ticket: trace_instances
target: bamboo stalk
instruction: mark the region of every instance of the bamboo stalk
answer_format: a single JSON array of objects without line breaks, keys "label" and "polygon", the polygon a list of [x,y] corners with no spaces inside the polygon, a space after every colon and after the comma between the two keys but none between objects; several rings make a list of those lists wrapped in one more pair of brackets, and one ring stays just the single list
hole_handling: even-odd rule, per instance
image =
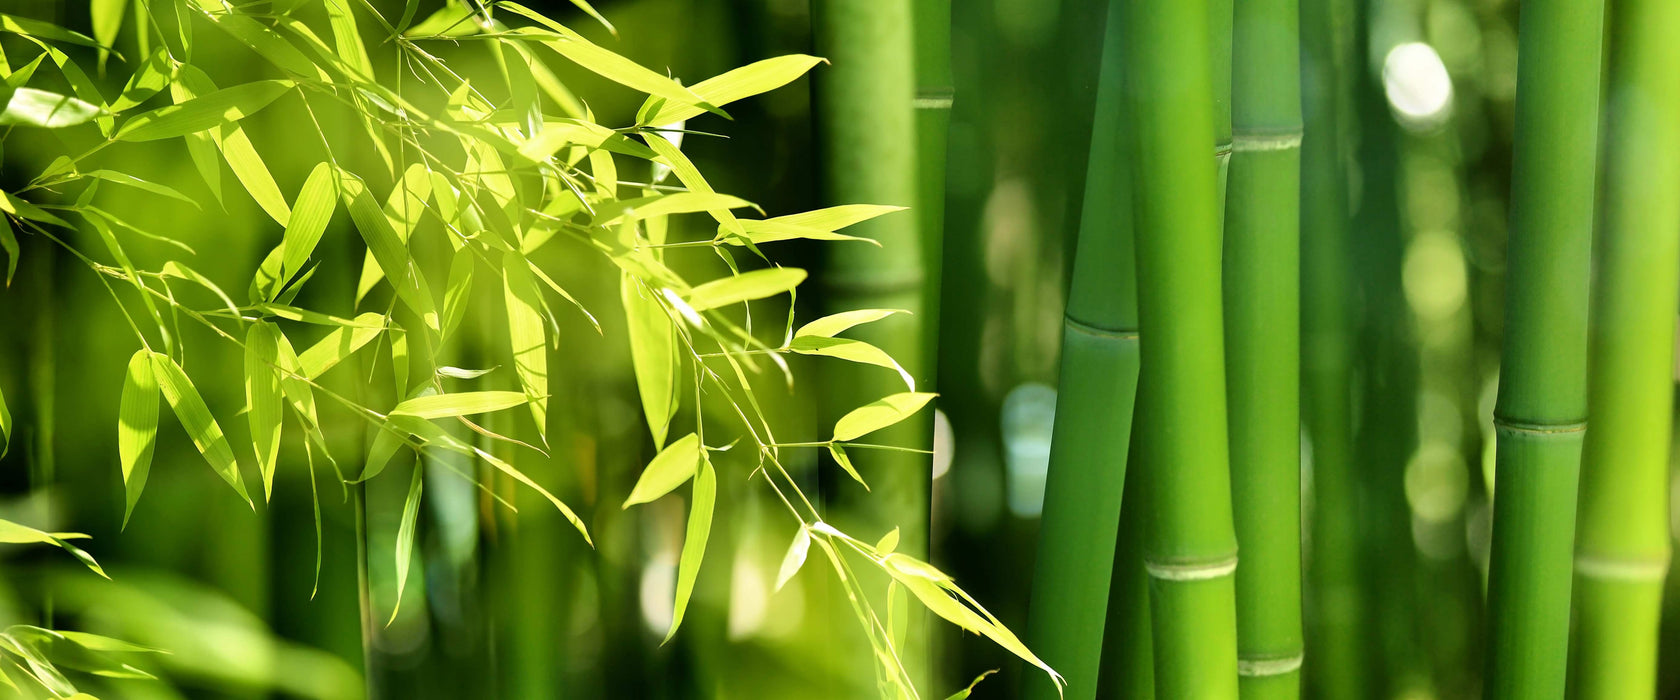
[{"label": "bamboo stalk", "polygon": [[1148,503],[1143,482],[1147,465],[1140,448],[1149,428],[1145,416],[1134,414],[1133,432],[1120,523],[1119,540],[1114,553],[1113,570],[1103,647],[1103,662],[1098,681],[1098,697],[1122,700],[1153,700],[1155,696],[1149,603],[1149,578],[1143,562],[1143,533]]},{"label": "bamboo stalk", "polygon": [[1344,46],[1352,42],[1348,0],[1301,0],[1302,81],[1304,130],[1301,157],[1302,306],[1301,311],[1303,418],[1310,444],[1313,504],[1309,535],[1313,546],[1307,572],[1313,589],[1310,638],[1314,639],[1314,662],[1305,666],[1314,695],[1337,700],[1367,698],[1368,637],[1360,628],[1365,603],[1359,582],[1355,481],[1353,477],[1352,330],[1349,232],[1348,188],[1342,117],[1347,111],[1348,52]]},{"label": "bamboo stalk", "polygon": [[[1030,606],[1029,645],[1068,680],[1063,698],[1095,698],[1102,652],[1104,629],[1127,464],[1139,366],[1135,261],[1122,108],[1121,13],[1111,6],[1104,40],[1085,197],[1064,324],[1058,400]],[[1046,676],[1027,680],[1026,698],[1058,698],[1057,689]]]},{"label": "bamboo stalk", "polygon": [[915,91],[913,102],[915,121],[917,193],[916,222],[920,236],[923,270],[922,355],[916,360],[923,369],[921,373],[930,383],[936,373],[938,318],[946,187],[947,139],[955,94],[951,65],[951,0],[913,0]]},{"label": "bamboo stalk", "polygon": [[1216,162],[1206,156],[1209,136],[1216,133],[1209,7],[1207,0],[1144,0],[1126,5],[1127,101],[1137,142],[1134,194],[1142,371],[1147,388],[1137,411],[1150,416],[1148,491],[1151,517],[1146,524],[1144,563],[1149,574],[1155,679],[1158,696],[1212,698],[1237,696],[1234,583],[1237,553],[1231,513],[1225,402],[1223,326],[1220,289],[1221,227]]},{"label": "bamboo stalk", "polygon": [[1602,0],[1532,0],[1524,5],[1520,20],[1511,221],[1508,249],[1505,333],[1495,422],[1497,434],[1496,488],[1489,584],[1490,651],[1485,693],[1488,698],[1558,698],[1564,695],[1577,483],[1587,412],[1586,385],[1587,326],[1603,9]]},{"label": "bamboo stalk", "polygon": [[1301,110],[1296,0],[1242,0],[1236,4],[1234,25],[1233,136],[1225,219],[1224,282],[1227,388],[1229,411],[1233,512],[1243,560],[1237,575],[1239,673],[1243,698],[1299,698],[1302,659],[1300,541],[1299,235]]},{"label": "bamboo stalk", "polygon": [[1603,202],[1592,313],[1588,407],[1593,422],[1583,447],[1579,522],[1575,560],[1577,615],[1576,693],[1580,699],[1654,697],[1663,588],[1670,558],[1668,484],[1676,299],[1674,291],[1680,284],[1680,181],[1680,94],[1671,83],[1680,70],[1680,4],[1658,0],[1619,0],[1612,6],[1609,55]]}]

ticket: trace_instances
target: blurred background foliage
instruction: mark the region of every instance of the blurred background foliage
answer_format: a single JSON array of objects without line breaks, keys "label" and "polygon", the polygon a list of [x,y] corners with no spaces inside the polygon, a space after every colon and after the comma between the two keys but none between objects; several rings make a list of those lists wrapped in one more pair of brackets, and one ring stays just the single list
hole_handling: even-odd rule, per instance
[{"label": "blurred background foliage", "polygon": [[[621,316],[603,313],[604,335],[563,314],[554,406],[564,433],[551,438],[554,458],[524,468],[586,514],[599,546],[592,552],[548,508],[500,509],[459,480],[433,479],[419,524],[418,557],[401,611],[364,644],[359,617],[354,509],[329,485],[322,490],[325,551],[316,593],[310,485],[301,469],[279,470],[273,501],[253,512],[205,471],[180,433],[161,439],[147,496],[122,530],[123,491],[112,433],[129,345],[120,315],[84,268],[25,236],[22,267],[0,301],[0,382],[18,429],[0,469],[0,518],[92,534],[88,547],[114,580],[91,577],[55,549],[7,547],[0,551],[0,620],[96,631],[174,652],[142,661],[164,681],[110,681],[114,697],[360,697],[363,675],[389,697],[807,697],[813,687],[841,696],[871,691],[866,670],[829,650],[856,629],[829,624],[820,577],[806,574],[769,594],[790,531],[765,491],[725,477],[718,499],[736,514],[716,531],[686,630],[663,647],[685,509],[670,501],[622,512],[606,493],[624,494],[653,451],[644,434]],[[1377,698],[1463,698],[1479,694],[1481,594],[1488,546],[1492,398],[1496,379],[1516,57],[1513,0],[1386,0],[1367,3],[1355,19],[1362,63],[1349,190],[1355,271],[1345,292],[1357,317],[1356,416],[1360,573],[1368,596],[1352,602],[1370,633],[1363,653]],[[1013,629],[1023,629],[1054,402],[1062,303],[1083,192],[1105,0],[962,0],[952,5],[955,100],[950,127],[945,230],[940,311],[932,558]],[[564,1],[527,4],[653,69],[704,77],[769,56],[813,52],[807,0],[601,0],[595,4],[619,30],[616,39]],[[688,136],[683,147],[715,186],[777,214],[819,207],[810,79],[732,107],[733,122],[702,115],[688,125],[728,139]],[[230,190],[224,216],[201,216],[183,204],[108,187],[106,208],[191,244],[197,269],[236,291],[279,231],[247,196]],[[374,619],[388,619],[395,604],[393,549],[408,478],[368,482],[366,553]],[[987,669],[1003,669],[976,691],[983,697],[1010,694],[1024,667],[987,640],[940,627],[935,688],[950,692]],[[285,192],[295,192],[315,160],[301,110],[281,103],[245,122]],[[36,131],[7,138],[0,188],[18,188],[59,154],[83,149],[67,131]],[[212,202],[177,145],[125,148],[122,166]],[[566,64],[554,68],[605,124],[631,122],[641,97]],[[616,304],[616,272],[556,253],[542,260],[589,307]],[[266,68],[224,36],[201,30],[198,60],[234,80],[260,77]],[[765,393],[771,409],[799,435],[818,433],[814,383]],[[0,10],[88,31],[86,4],[53,0],[0,0]],[[796,242],[773,254],[783,264],[818,267],[824,247]],[[360,247],[339,247],[321,268],[348,286]],[[236,409],[241,383],[200,383],[213,407]],[[237,356],[198,357],[198,372],[240,377]],[[495,324],[493,309],[468,314],[468,337]],[[1680,666],[1662,668],[1662,693],[1680,693]],[[450,61],[484,63],[483,52],[443,47]],[[348,317],[347,299],[322,295],[316,302]],[[794,471],[815,469],[814,450],[791,457]],[[508,488],[501,496],[536,507],[535,494]],[[1680,625],[1665,624],[1664,651],[1680,643]],[[353,123],[324,125],[353,144]],[[397,16],[402,2],[375,0],[380,12]],[[673,226],[708,226],[696,216]]]}]

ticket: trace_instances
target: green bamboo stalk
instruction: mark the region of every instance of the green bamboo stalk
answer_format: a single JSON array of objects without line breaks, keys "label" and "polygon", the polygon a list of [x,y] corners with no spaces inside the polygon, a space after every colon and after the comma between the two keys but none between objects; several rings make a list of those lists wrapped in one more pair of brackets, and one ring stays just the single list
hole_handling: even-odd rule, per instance
[{"label": "green bamboo stalk", "polygon": [[1655,697],[1658,639],[1663,587],[1670,558],[1668,484],[1676,298],[1674,291],[1680,284],[1680,180],[1680,93],[1670,83],[1680,71],[1680,4],[1658,0],[1619,0],[1612,6],[1609,54],[1603,204],[1593,302],[1588,407],[1593,423],[1583,446],[1579,524],[1575,560],[1577,615],[1576,693],[1584,699]]},{"label": "green bamboo stalk", "polygon": [[1313,591],[1310,638],[1314,639],[1314,662],[1304,666],[1315,696],[1336,700],[1368,698],[1368,639],[1360,627],[1365,605],[1359,579],[1355,481],[1353,475],[1352,337],[1349,220],[1343,116],[1347,110],[1348,44],[1352,43],[1348,0],[1301,0],[1302,83],[1304,132],[1301,156],[1302,321],[1302,409],[1310,447],[1314,500],[1311,530],[1312,556],[1307,569]]},{"label": "green bamboo stalk", "polygon": [[1505,332],[1495,422],[1497,434],[1496,493],[1489,581],[1490,652],[1485,690],[1486,698],[1561,698],[1565,688],[1577,484],[1587,412],[1586,385],[1587,327],[1603,10],[1602,0],[1532,0],[1524,5],[1520,20],[1511,221],[1508,249]]},{"label": "green bamboo stalk", "polygon": [[950,43],[951,23],[951,0],[913,0],[915,91],[914,99],[917,189],[917,225],[920,236],[923,267],[922,355],[917,359],[927,380],[931,382],[936,373],[938,318],[946,185],[947,140],[954,96]]},{"label": "green bamboo stalk", "polygon": [[1303,645],[1301,625],[1300,479],[1299,194],[1301,124],[1297,0],[1240,0],[1235,9],[1233,44],[1233,136],[1225,219],[1224,284],[1227,386],[1229,413],[1233,511],[1243,562],[1237,573],[1239,675],[1244,698],[1299,698]]},{"label": "green bamboo stalk", "polygon": [[[1094,127],[1078,242],[1064,322],[1058,401],[1030,607],[1028,638],[1031,648],[1067,678],[1064,698],[1095,698],[1126,471],[1139,366],[1136,275],[1122,104],[1121,13],[1111,7],[1104,39]],[[1025,698],[1058,698],[1057,689],[1045,676],[1028,679]]]},{"label": "green bamboo stalk", "polygon": [[1134,414],[1133,432],[1121,514],[1119,540],[1115,550],[1102,653],[1103,661],[1098,680],[1098,697],[1120,700],[1153,700],[1155,696],[1149,603],[1149,578],[1143,562],[1143,533],[1148,503],[1143,482],[1147,467],[1140,448],[1149,427],[1144,416]]},{"label": "green bamboo stalk", "polygon": [[1137,412],[1150,415],[1148,490],[1151,516],[1146,528],[1144,564],[1152,579],[1150,590],[1155,679],[1158,696],[1212,698],[1237,696],[1234,581],[1237,553],[1230,506],[1220,269],[1221,220],[1216,162],[1206,156],[1209,136],[1215,134],[1209,4],[1206,0],[1144,0],[1126,4],[1127,101],[1137,145],[1133,179],[1143,380],[1150,388],[1141,394]]}]

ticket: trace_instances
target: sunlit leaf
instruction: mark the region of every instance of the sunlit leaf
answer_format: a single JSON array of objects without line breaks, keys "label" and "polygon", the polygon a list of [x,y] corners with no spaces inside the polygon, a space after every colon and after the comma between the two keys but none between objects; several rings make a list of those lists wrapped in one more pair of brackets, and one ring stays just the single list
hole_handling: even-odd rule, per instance
[{"label": "sunlit leaf", "polygon": [[282,244],[283,249],[280,281],[290,280],[300,270],[313,252],[332,217],[337,197],[335,172],[330,164],[323,161],[315,167],[304,183],[291,210],[291,216],[284,232]]},{"label": "sunlit leaf", "polygon": [[99,42],[82,34],[46,22],[0,13],[0,32],[8,32],[37,38],[86,46],[92,48],[101,48]]},{"label": "sunlit leaf", "polygon": [[91,570],[103,577],[109,578],[92,556],[83,550],[71,544],[66,540],[87,538],[87,534],[71,532],[46,532],[4,519],[0,519],[0,544],[48,544],[65,550],[80,561]]},{"label": "sunlit leaf", "polygon": [[167,356],[155,352],[151,354],[154,372],[163,396],[198,449],[213,469],[249,504],[251,500],[247,493],[232,450],[222,430],[215,420],[199,392],[179,366]]},{"label": "sunlit leaf", "polygon": [[[668,139],[658,135],[646,137],[647,145],[659,155],[656,164],[669,167],[683,185],[693,192],[705,194],[716,194],[716,192],[677,145]],[[728,208],[719,207],[708,211],[726,232],[739,235],[744,235],[739,221]]]},{"label": "sunlit leaf", "polygon": [[[800,77],[825,59],[804,55],[786,55],[759,61],[727,72],[691,86],[689,90],[711,105],[720,106],[781,87]],[[704,109],[696,105],[673,102],[655,97],[643,105],[638,116],[638,123],[647,126],[663,126],[686,120],[704,113]]]},{"label": "sunlit leaf", "polygon": [[144,488],[154,452],[157,433],[160,392],[154,373],[149,351],[142,349],[134,354],[128,363],[120,403],[117,441],[126,499],[123,523],[125,527]]},{"label": "sunlit leaf", "polygon": [[975,677],[967,687],[947,697],[946,700],[966,700],[971,696],[974,689],[978,684],[989,676],[997,673],[997,669],[991,669],[981,673],[979,676]]},{"label": "sunlit leaf", "polygon": [[[538,40],[545,46],[581,67],[602,77],[641,92],[686,104],[706,106],[704,100],[673,80],[650,70],[618,54],[594,44],[575,32],[558,24],[551,24],[548,31],[531,28],[520,28],[511,31]],[[515,6],[507,8],[517,13],[522,9]],[[532,12],[530,16],[541,17]]]},{"label": "sunlit leaf", "polygon": [[525,393],[508,391],[478,391],[424,396],[406,400],[398,404],[392,411],[392,415],[406,415],[429,419],[492,412],[525,404],[529,399]]},{"label": "sunlit leaf", "polygon": [[687,304],[696,311],[703,311],[745,301],[764,298],[790,291],[807,278],[805,269],[777,267],[752,271],[711,281],[694,287],[686,297]]},{"label": "sunlit leaf", "polygon": [[313,379],[326,372],[382,333],[382,316],[374,313],[364,313],[354,318],[355,326],[336,328],[299,355],[301,373],[306,377]]},{"label": "sunlit leaf", "polygon": [[828,443],[828,450],[836,462],[847,474],[861,485],[868,491],[872,490],[851,461],[848,454],[840,444]]},{"label": "sunlit leaf", "polygon": [[102,108],[79,99],[47,91],[24,87],[16,88],[0,88],[0,100],[4,105],[0,110],[0,125],[16,125],[49,128],[60,128],[84,123],[101,114]]},{"label": "sunlit leaf", "polygon": [[113,112],[121,112],[132,108],[148,100],[169,85],[174,73],[174,68],[167,52],[161,48],[149,54],[129,79],[122,92],[109,108]]},{"label": "sunlit leaf", "polygon": [[279,376],[276,372],[279,354],[279,330],[272,324],[259,321],[250,325],[247,332],[245,350],[245,388],[251,434],[260,472],[263,478],[265,500],[271,499],[273,477],[282,435],[282,399]]},{"label": "sunlit leaf", "polygon": [[469,380],[481,377],[492,372],[496,368],[482,369],[468,369],[450,366],[442,366],[437,368],[436,374],[441,377]]},{"label": "sunlit leaf", "polygon": [[403,511],[395,546],[395,555],[397,590],[395,603],[387,626],[394,622],[399,612],[412,558],[419,503],[422,495],[423,480],[422,475],[424,471],[423,464],[417,463],[412,471],[411,482],[404,503]]},{"label": "sunlit leaf", "polygon": [[832,337],[853,327],[880,320],[899,313],[908,313],[907,311],[890,309],[862,309],[837,313],[814,320],[804,325],[795,333],[795,337]]},{"label": "sunlit leaf", "polygon": [[467,253],[457,253],[451,261],[447,285],[445,290],[442,326],[442,335],[447,338],[452,335],[465,315],[470,297],[474,272],[476,268],[474,255]]},{"label": "sunlit leaf", "polygon": [[[237,122],[223,121],[205,134],[187,134],[188,147],[206,137],[214,144],[248,193],[270,217],[283,226],[289,223],[290,210],[287,202],[251,141]],[[188,104],[180,102],[179,95],[195,96],[189,102],[195,102],[221,92],[204,72],[191,65],[182,65],[177,82],[172,85],[172,91],[182,88],[177,95],[177,106],[185,108]],[[208,183],[213,177],[205,172],[212,164],[199,163],[199,167]],[[219,169],[214,188],[219,190]],[[195,154],[195,161],[201,157]]]},{"label": "sunlit leaf", "polygon": [[850,441],[867,434],[899,423],[918,411],[937,395],[932,393],[906,392],[891,395],[854,410],[842,417],[835,425],[834,439],[838,441]]},{"label": "sunlit leaf", "polygon": [[671,625],[663,642],[669,642],[680,626],[693,591],[706,548],[711,526],[716,494],[716,476],[713,467],[702,451],[698,474],[694,478],[693,496],[687,524],[683,548],[679,560],[676,588],[676,594]]},{"label": "sunlit leaf", "polygon": [[906,210],[908,207],[885,205],[859,204],[849,204],[777,217],[765,220],[791,225],[830,231],[835,231],[886,214]]},{"label": "sunlit leaf", "polygon": [[351,10],[351,0],[323,0],[323,4],[327,12],[333,36],[337,58],[362,77],[370,80],[374,78],[373,68],[359,34],[357,23]]},{"label": "sunlit leaf", "polygon": [[633,367],[645,416],[656,447],[664,445],[669,423],[675,411],[675,376],[678,359],[674,329],[660,302],[631,275],[621,277],[621,298],[625,310]]},{"label": "sunlit leaf", "polygon": [[742,219],[737,223],[742,233],[738,236],[730,236],[728,230],[720,225],[720,235],[724,242],[739,245],[744,241],[757,244],[799,239],[833,241],[860,241],[876,243],[870,239],[832,232],[828,230],[773,220]]},{"label": "sunlit leaf", "polygon": [[877,553],[883,555],[891,553],[896,549],[900,539],[900,534],[899,530],[896,526],[880,539],[874,546]]},{"label": "sunlit leaf", "polygon": [[623,508],[650,502],[667,494],[694,476],[700,464],[706,460],[705,451],[697,434],[690,433],[674,441],[659,452],[643,471],[629,496],[623,504]]},{"label": "sunlit leaf", "polygon": [[905,383],[907,390],[915,391],[914,378],[883,350],[862,341],[845,338],[836,338],[811,335],[796,336],[789,346],[792,351],[800,354],[829,357],[891,369],[897,372]]},{"label": "sunlit leaf", "polygon": [[291,89],[294,84],[286,80],[262,80],[230,87],[196,97],[184,103],[162,107],[136,115],[128,119],[115,135],[116,139],[136,142],[170,138],[206,131],[215,127],[235,122],[257,112]]},{"label": "sunlit leaf", "polygon": [[400,298],[434,331],[441,329],[432,297],[424,277],[413,265],[405,244],[359,177],[340,169],[340,192],[355,224],[386,278],[391,280]]},{"label": "sunlit leaf", "polygon": [[150,193],[175,199],[197,207],[197,202],[170,187],[124,173],[111,170],[102,169],[82,173],[82,177],[90,177],[142,190]]},{"label": "sunlit leaf", "polygon": [[809,548],[811,541],[810,532],[801,525],[782,560],[773,591],[779,591],[801,569],[807,558]]},{"label": "sunlit leaf", "polygon": [[548,386],[547,336],[541,313],[542,303],[539,290],[522,255],[511,251],[504,257],[502,269],[504,299],[509,322],[509,334],[515,371],[530,402],[532,413],[540,434],[546,435],[546,417]]},{"label": "sunlit leaf", "polygon": [[[91,24],[94,36],[98,43],[107,46],[113,46],[117,35],[120,30],[126,10],[127,0],[90,0]],[[107,52],[100,51],[100,64],[102,71]]]}]

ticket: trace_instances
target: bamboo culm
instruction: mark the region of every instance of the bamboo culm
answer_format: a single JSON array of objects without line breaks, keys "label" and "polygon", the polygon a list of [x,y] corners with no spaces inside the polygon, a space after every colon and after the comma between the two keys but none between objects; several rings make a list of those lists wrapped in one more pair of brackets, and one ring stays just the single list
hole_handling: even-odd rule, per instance
[{"label": "bamboo culm", "polygon": [[[1139,370],[1135,265],[1122,99],[1121,21],[1119,8],[1111,7],[1105,32],[1085,195],[1064,326],[1057,408],[1029,614],[1028,644],[1069,681],[1062,697],[1073,700],[1095,698],[1103,647],[1105,611],[1109,598]],[[1028,678],[1024,697],[1051,700],[1059,695],[1047,678]]]},{"label": "bamboo culm", "polygon": [[1602,0],[1529,0],[1520,16],[1511,220],[1507,258],[1505,330],[1495,421],[1497,444],[1494,515],[1489,577],[1489,654],[1484,696],[1493,699],[1547,700],[1564,697],[1568,647],[1577,484],[1587,415],[1586,376],[1591,238],[1593,219],[1603,7]]},{"label": "bamboo culm", "polygon": [[1616,0],[1609,19],[1614,40],[1608,50],[1608,100],[1605,107],[1606,154],[1591,326],[1588,406],[1592,424],[1583,446],[1575,568],[1576,632],[1575,693],[1584,700],[1657,696],[1658,632],[1664,583],[1670,558],[1668,484],[1676,298],[1674,292],[1680,281],[1680,184],[1680,94],[1671,82],[1680,71],[1680,4],[1658,0]]},{"label": "bamboo culm", "polygon": [[1228,461],[1221,282],[1221,219],[1216,162],[1208,157],[1210,137],[1216,133],[1209,3],[1204,0],[1144,0],[1125,4],[1126,101],[1137,145],[1133,181],[1143,385],[1137,412],[1149,415],[1150,431],[1145,452],[1150,516],[1145,525],[1144,563],[1149,576],[1156,691],[1162,697],[1233,698],[1237,696],[1236,617],[1234,593],[1237,547],[1232,523]]}]

